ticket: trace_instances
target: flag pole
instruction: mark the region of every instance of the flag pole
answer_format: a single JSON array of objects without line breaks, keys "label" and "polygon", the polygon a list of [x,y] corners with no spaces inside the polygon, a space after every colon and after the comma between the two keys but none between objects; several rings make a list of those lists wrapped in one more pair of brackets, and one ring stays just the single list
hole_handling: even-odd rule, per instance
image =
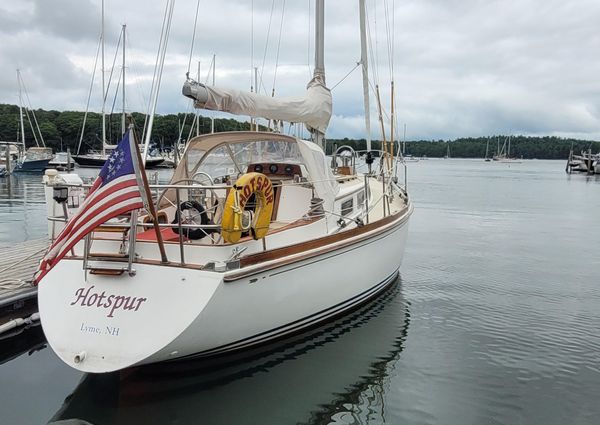
[{"label": "flag pole", "polygon": [[130,130],[133,135],[135,148],[140,175],[145,193],[146,202],[149,213],[152,219],[160,252],[162,263],[168,263],[168,259],[165,250],[163,238],[160,229],[155,207],[154,206],[149,188],[148,182],[138,143],[137,138],[133,129],[133,124],[130,124]]}]

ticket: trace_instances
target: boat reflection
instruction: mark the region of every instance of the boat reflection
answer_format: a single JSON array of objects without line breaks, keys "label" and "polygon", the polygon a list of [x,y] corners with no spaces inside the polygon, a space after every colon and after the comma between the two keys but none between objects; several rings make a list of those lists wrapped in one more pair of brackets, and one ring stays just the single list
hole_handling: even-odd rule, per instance
[{"label": "boat reflection", "polygon": [[30,355],[36,351],[46,348],[46,340],[39,322],[35,324],[16,328],[0,335],[0,365],[8,362],[26,353]]},{"label": "boat reflection", "polygon": [[93,424],[169,424],[173,423],[242,424],[328,423],[342,416],[355,415],[358,422],[362,415],[385,417],[383,399],[389,373],[394,367],[403,349],[407,335],[410,315],[407,302],[403,299],[399,279],[385,294],[350,314],[309,332],[254,353],[244,353],[244,360],[237,358],[218,359],[218,363],[202,360],[153,365],[102,375],[87,374],[50,422],[72,419],[83,420]]}]

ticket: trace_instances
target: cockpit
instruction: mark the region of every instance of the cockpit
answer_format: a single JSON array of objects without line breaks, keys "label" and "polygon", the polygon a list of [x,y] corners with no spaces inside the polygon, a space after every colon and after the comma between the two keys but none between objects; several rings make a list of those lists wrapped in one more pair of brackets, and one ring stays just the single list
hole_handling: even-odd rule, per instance
[{"label": "cockpit", "polygon": [[[313,149],[309,143],[282,134],[254,132],[233,132],[199,136],[190,140],[169,184],[158,197],[157,203],[160,222],[175,224],[181,222],[183,227],[172,229],[176,235],[181,232],[189,239],[203,239],[207,236],[213,243],[220,238],[216,228],[226,228],[223,212],[240,207],[228,205],[231,190],[240,191],[244,211],[239,226],[245,229],[248,223],[256,222],[258,214],[268,214],[269,232],[304,219],[311,214],[311,200],[322,199],[318,194],[324,191],[332,192],[337,186],[322,151]],[[252,188],[250,196],[245,197],[239,182],[253,175],[266,176],[272,189],[272,202],[267,213],[262,209],[259,193]],[[189,230],[195,224],[204,229],[196,232]],[[215,232],[208,231],[214,226]],[[258,179],[260,189],[262,185]]]}]

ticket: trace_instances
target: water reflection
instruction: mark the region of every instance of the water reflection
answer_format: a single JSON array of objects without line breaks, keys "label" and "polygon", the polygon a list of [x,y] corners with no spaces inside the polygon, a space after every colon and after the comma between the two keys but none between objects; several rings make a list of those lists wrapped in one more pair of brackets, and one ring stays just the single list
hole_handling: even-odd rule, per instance
[{"label": "water reflection", "polygon": [[36,351],[46,348],[46,340],[39,322],[35,324],[14,329],[0,335],[0,365],[8,362],[26,353],[30,355]]},{"label": "water reflection", "polygon": [[333,421],[348,423],[361,423],[374,415],[384,420],[384,405],[383,400],[388,372],[400,356],[407,336],[409,321],[408,303],[403,299],[399,282],[381,297],[347,316],[276,346],[269,347],[270,352],[255,353],[241,361],[235,358],[221,359],[218,364],[206,361],[186,362],[149,366],[106,375],[86,374],[75,390],[66,400],[50,422],[76,418],[95,424],[170,424],[174,423],[241,424],[327,423]]},{"label": "water reflection", "polygon": [[14,242],[43,237],[46,233],[46,208],[44,202],[44,192],[41,175],[27,174],[14,174],[0,179],[0,242]]}]

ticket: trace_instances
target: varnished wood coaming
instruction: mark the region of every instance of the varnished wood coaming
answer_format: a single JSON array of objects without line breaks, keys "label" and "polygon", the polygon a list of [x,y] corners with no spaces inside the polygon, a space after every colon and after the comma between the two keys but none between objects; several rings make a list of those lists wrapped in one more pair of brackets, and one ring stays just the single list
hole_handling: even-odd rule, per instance
[{"label": "varnished wood coaming", "polygon": [[[224,277],[224,281],[232,281],[266,271],[329,253],[352,245],[360,243],[392,231],[401,226],[407,221],[412,211],[412,207],[408,205],[396,213],[365,225],[337,233],[287,246],[264,251],[240,258],[240,269],[227,273]],[[202,265],[196,264],[173,262],[163,263],[158,260],[144,259],[137,258],[134,263],[162,266],[187,268],[199,270],[203,269]],[[65,258],[82,260],[82,256],[72,256]],[[304,225],[299,222],[292,227]],[[117,262],[126,260],[114,258]],[[287,225],[284,229],[289,228]]]},{"label": "varnished wood coaming", "polygon": [[[134,262],[134,264],[141,264],[159,266],[181,268],[185,268],[198,270],[202,270],[203,266],[198,264],[194,264],[188,263],[182,264],[176,261],[169,261],[165,263],[161,262],[160,260],[156,260],[144,258],[137,258]],[[63,260],[74,260],[83,261],[83,257],[78,255],[73,256],[66,256]],[[127,263],[127,259],[115,258],[110,260],[112,262],[116,262]],[[92,259],[94,261],[98,260]]]},{"label": "varnished wood coaming", "polygon": [[[364,241],[393,230],[402,225],[408,220],[411,212],[408,205],[397,213],[368,224],[334,234],[288,246],[249,255],[240,259],[240,269],[225,276],[225,281],[230,281],[268,270],[314,257]],[[251,266],[252,270],[243,270]],[[260,264],[265,264],[261,268]]]}]

